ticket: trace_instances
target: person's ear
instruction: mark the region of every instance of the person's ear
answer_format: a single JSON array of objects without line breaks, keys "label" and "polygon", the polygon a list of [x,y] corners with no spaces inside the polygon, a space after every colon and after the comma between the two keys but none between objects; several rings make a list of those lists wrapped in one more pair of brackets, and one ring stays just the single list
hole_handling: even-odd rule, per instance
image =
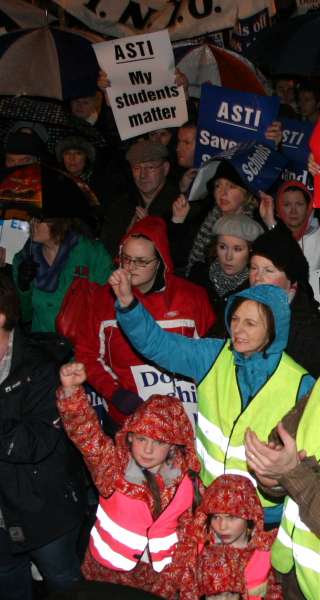
[{"label": "person's ear", "polygon": [[131,443],[132,443],[133,439],[132,433],[128,433],[127,438],[128,442]]},{"label": "person's ear", "polygon": [[6,315],[4,313],[0,313],[0,329],[4,328],[6,321]]},{"label": "person's ear", "polygon": [[165,176],[167,176],[170,170],[170,162],[166,160],[164,163],[164,170]]}]

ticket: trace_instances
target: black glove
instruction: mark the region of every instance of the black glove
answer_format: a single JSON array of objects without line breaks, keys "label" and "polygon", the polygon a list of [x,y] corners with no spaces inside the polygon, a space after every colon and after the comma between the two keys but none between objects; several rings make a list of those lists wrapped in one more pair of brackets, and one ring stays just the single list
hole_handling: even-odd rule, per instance
[{"label": "black glove", "polygon": [[35,262],[32,257],[24,260],[19,264],[18,269],[18,286],[21,291],[26,291],[30,289],[30,284],[36,276],[39,265],[39,263]]},{"label": "black glove", "polygon": [[111,401],[115,408],[125,415],[129,415],[133,413],[142,403],[143,405],[143,399],[135,393],[130,391],[123,388],[120,388],[112,394]]}]

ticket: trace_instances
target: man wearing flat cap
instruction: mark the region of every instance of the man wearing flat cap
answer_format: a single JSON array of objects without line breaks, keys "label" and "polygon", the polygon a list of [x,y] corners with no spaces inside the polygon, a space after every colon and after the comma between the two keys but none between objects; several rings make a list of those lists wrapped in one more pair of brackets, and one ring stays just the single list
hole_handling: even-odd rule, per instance
[{"label": "man wearing flat cap", "polygon": [[178,187],[169,179],[170,166],[167,147],[157,142],[152,142],[142,139],[132,144],[125,157],[129,163],[133,180],[133,186],[132,190],[110,199],[106,211],[105,221],[102,234],[103,240],[111,256],[116,256],[121,239],[131,225],[148,214],[163,217],[166,221],[170,221],[172,214],[172,205],[179,193]]}]

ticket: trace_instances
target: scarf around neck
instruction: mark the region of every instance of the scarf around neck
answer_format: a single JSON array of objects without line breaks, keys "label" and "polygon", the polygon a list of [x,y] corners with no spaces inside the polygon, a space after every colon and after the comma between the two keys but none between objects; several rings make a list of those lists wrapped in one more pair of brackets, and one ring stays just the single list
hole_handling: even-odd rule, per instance
[{"label": "scarf around neck", "polygon": [[237,274],[228,276],[223,270],[217,258],[214,262],[212,262],[209,268],[209,280],[213,285],[217,294],[220,298],[233,291],[239,287],[248,278],[249,272],[248,267],[245,267],[245,269]]}]

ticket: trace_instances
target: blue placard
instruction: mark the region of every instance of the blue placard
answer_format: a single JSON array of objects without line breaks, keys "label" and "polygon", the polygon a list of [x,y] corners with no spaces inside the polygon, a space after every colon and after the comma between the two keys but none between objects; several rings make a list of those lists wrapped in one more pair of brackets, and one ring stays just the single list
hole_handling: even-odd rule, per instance
[{"label": "blue placard", "polygon": [[235,169],[243,181],[245,187],[255,195],[260,191],[267,191],[276,181],[281,175],[289,160],[278,151],[271,148],[271,147],[258,142],[243,142],[245,143],[239,144],[225,152],[219,153],[213,158],[205,162],[199,170],[191,188],[189,200],[196,200],[201,198],[206,187],[207,182],[214,176],[218,162],[216,161],[227,160],[231,166]]},{"label": "blue placard", "polygon": [[283,133],[282,137],[281,150],[285,156],[296,163],[300,163],[300,167],[307,165],[308,157],[310,152],[309,145],[309,140],[314,126],[315,125],[309,122],[300,121],[295,119],[281,118],[280,120],[282,124]]},{"label": "blue placard", "polygon": [[203,162],[221,151],[226,151],[242,142],[249,141],[259,141],[266,145],[274,147],[274,143],[265,139],[265,130],[277,117],[280,102],[279,98],[241,92],[227,88],[216,86],[207,83],[202,86],[200,103],[195,156],[195,166],[199,167]]}]

